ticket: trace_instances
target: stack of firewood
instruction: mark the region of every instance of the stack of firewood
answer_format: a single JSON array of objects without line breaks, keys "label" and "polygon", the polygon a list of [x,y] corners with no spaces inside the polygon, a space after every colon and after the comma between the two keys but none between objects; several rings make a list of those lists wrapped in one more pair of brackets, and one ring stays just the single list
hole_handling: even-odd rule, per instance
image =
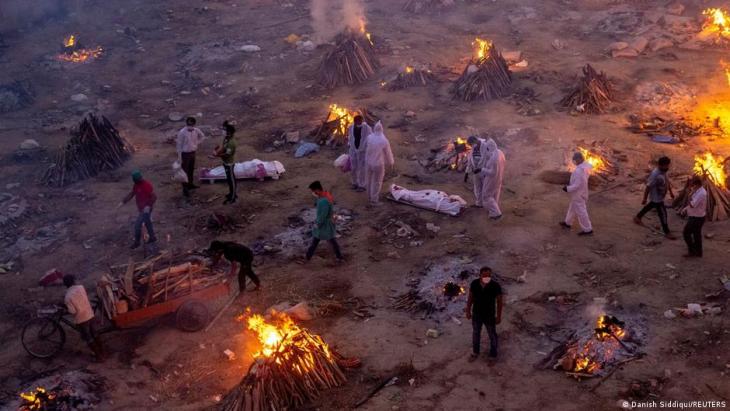
[{"label": "stack of firewood", "polygon": [[332,88],[342,85],[351,85],[361,83],[367,80],[373,75],[380,64],[375,53],[375,48],[366,34],[348,29],[337,36],[335,47],[325,55],[319,67],[319,83],[326,88]]},{"label": "stack of firewood", "polygon": [[[350,126],[351,122],[342,123],[343,119],[347,120],[346,115],[341,117],[333,116],[333,112],[329,111],[327,115],[320,125],[311,131],[309,135],[310,139],[320,145],[329,145],[338,146],[347,143],[347,128]],[[357,113],[362,116],[365,123],[372,125],[378,121],[378,117],[365,108],[360,108]]]},{"label": "stack of firewood", "polygon": [[605,112],[615,101],[615,89],[613,84],[603,72],[598,73],[589,63],[582,69],[583,77],[579,79],[578,84],[560,101],[560,105],[578,113],[597,114]]},{"label": "stack of firewood", "polygon": [[133,148],[118,132],[108,119],[103,116],[98,117],[90,113],[82,120],[77,129],[71,131],[72,138],[55,155],[54,163],[49,167],[42,179],[43,184],[50,186],[60,187],[95,176],[100,172],[113,170],[121,166],[131,155]]},{"label": "stack of firewood", "polygon": [[317,397],[322,390],[340,386],[346,382],[346,377],[338,365],[335,357],[320,337],[299,327],[294,335],[286,335],[274,353],[270,356],[256,359],[241,382],[226,395],[220,408],[224,411],[243,411],[301,409],[307,403]]},{"label": "stack of firewood", "polygon": [[465,172],[468,161],[468,157],[473,149],[464,141],[454,140],[449,142],[445,145],[431,150],[432,153],[427,162],[420,163],[430,172],[437,172],[447,170],[459,172]]},{"label": "stack of firewood", "polygon": [[164,253],[156,257],[141,263],[131,263],[121,266],[113,267],[113,272],[116,268],[121,275],[116,275],[112,272],[103,274],[97,284],[97,294],[101,300],[104,313],[111,319],[119,314],[187,295],[193,292],[221,283],[226,278],[225,274],[208,268],[206,260],[193,258],[189,261],[179,262],[185,259],[178,259],[178,263],[173,264],[174,258],[168,253]]},{"label": "stack of firewood", "polygon": [[455,97],[464,101],[483,100],[485,101],[507,96],[511,94],[510,90],[512,82],[512,77],[506,61],[496,47],[491,46],[486,57],[478,60],[472,59],[454,85],[452,91]]},{"label": "stack of firewood", "polygon": [[657,116],[647,118],[634,115],[629,116],[630,123],[628,129],[634,133],[639,134],[645,134],[651,137],[658,135],[662,135],[674,137],[680,142],[685,141],[687,137],[693,137],[698,135],[707,130],[702,130],[702,126],[693,125],[681,119],[667,119]]},{"label": "stack of firewood", "polygon": [[388,82],[385,85],[386,90],[391,91],[399,90],[411,87],[426,86],[427,84],[435,81],[435,76],[430,69],[406,67],[406,69],[398,74],[395,79]]},{"label": "stack of firewood", "polygon": [[[707,192],[707,213],[706,217],[708,221],[720,221],[728,219],[730,215],[730,200],[728,197],[728,192],[718,185],[706,172],[702,177],[703,181],[703,186]],[[687,179],[686,185],[678,194],[673,203],[674,208],[681,209],[689,204],[690,179]]]},{"label": "stack of firewood", "polygon": [[434,10],[447,8],[452,6],[455,4],[455,0],[406,0],[402,9],[407,12],[418,13],[424,11]]},{"label": "stack of firewood", "polygon": [[422,312],[428,315],[432,314],[436,309],[433,303],[422,298],[417,290],[412,290],[396,297],[392,305],[393,309],[415,313]]}]

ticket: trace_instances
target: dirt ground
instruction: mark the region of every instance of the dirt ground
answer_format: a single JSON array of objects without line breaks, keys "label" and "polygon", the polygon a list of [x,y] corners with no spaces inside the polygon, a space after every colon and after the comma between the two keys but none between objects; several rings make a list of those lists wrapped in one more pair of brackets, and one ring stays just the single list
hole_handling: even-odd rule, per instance
[{"label": "dirt ground", "polygon": [[[18,391],[41,376],[84,367],[108,379],[99,410],[150,409],[198,410],[210,407],[245,375],[255,343],[235,316],[248,306],[258,313],[279,302],[361,299],[368,307],[317,318],[304,325],[346,355],[362,358],[363,368],[348,372],[348,384],[323,395],[307,409],[348,409],[385,378],[400,374],[399,382],[382,390],[360,408],[376,410],[471,409],[615,409],[619,400],[637,397],[629,391],[634,382],[652,382],[650,400],[730,400],[728,296],[717,279],[728,272],[729,222],[706,223],[705,258],[686,261],[684,242],[663,239],[655,215],[647,216],[647,229],[632,224],[653,158],[671,156],[675,186],[691,171],[694,153],[706,150],[730,156],[730,139],[698,135],[679,145],[662,145],[626,129],[628,114],[659,112],[667,107],[642,105],[635,97],[635,87],[651,80],[686,85],[698,98],[727,88],[719,63],[725,50],[672,47],[633,58],[612,58],[607,45],[633,37],[640,22],[621,31],[605,23],[613,16],[637,16],[667,9],[668,1],[457,1],[452,8],[417,14],[401,10],[403,1],[365,0],[368,28],[381,48],[382,67],[369,83],[327,91],[316,86],[316,69],[325,48],[302,52],[283,40],[288,34],[311,34],[308,0],[205,1],[201,2],[131,0],[113,5],[96,1],[69,1],[66,9],[33,16],[0,36],[0,85],[22,79],[33,85],[34,104],[0,117],[0,190],[27,200],[27,214],[2,229],[2,244],[16,268],[0,276],[0,364],[0,405],[16,398]],[[37,288],[38,277],[51,268],[78,275],[90,291],[108,266],[146,258],[141,250],[129,251],[135,207],[114,208],[131,187],[129,173],[139,167],[160,195],[153,217],[163,249],[187,250],[204,247],[216,237],[252,245],[286,229],[288,217],[313,204],[307,185],[318,178],[334,194],[338,206],[355,211],[351,233],[340,239],[347,262],[336,267],[329,248],[321,246],[317,257],[306,266],[273,254],[257,257],[256,268],[264,289],[240,296],[210,331],[189,334],[176,330],[172,320],[164,319],[143,328],[104,334],[111,357],[103,364],[94,363],[75,333],[57,358],[44,362],[27,356],[20,343],[20,331],[38,307],[62,300],[62,288]],[[364,194],[350,191],[349,178],[331,165],[343,149],[325,148],[310,157],[295,160],[293,146],[273,147],[282,131],[300,131],[303,137],[326,115],[329,103],[369,108],[382,119],[396,157],[397,171],[385,181],[416,189],[436,188],[472,201],[471,188],[457,172],[428,173],[420,163],[448,140],[474,130],[494,137],[507,157],[501,221],[489,221],[484,210],[470,208],[456,218],[391,203],[368,209]],[[471,328],[465,318],[424,317],[392,309],[392,297],[407,290],[407,282],[434,261],[450,258],[491,266],[502,280],[506,294],[498,363],[490,368],[482,358],[470,364]],[[203,185],[187,203],[170,177],[175,147],[166,142],[183,124],[167,119],[170,112],[199,115],[199,124],[216,129],[225,118],[238,123],[238,159],[279,160],[288,171],[279,181],[239,183],[240,200],[234,206],[222,206],[225,185]],[[68,131],[91,108],[105,114],[137,150],[123,168],[58,190],[37,183],[51,159],[17,162],[12,154],[24,139],[35,139],[49,152],[66,142]],[[625,365],[594,390],[598,378],[577,381],[561,372],[534,367],[568,332],[596,319],[596,309],[641,321],[647,334],[643,359]],[[539,96],[537,115],[522,116],[508,100],[467,103],[452,100],[448,87],[465,65],[475,35],[492,39],[500,50],[520,50],[530,66],[514,74],[514,89],[531,87]],[[628,155],[614,181],[595,189],[588,204],[596,235],[585,239],[556,225],[564,216],[568,198],[559,187],[539,179],[541,171],[559,169],[579,141],[594,141]],[[556,106],[586,62],[606,72],[618,84],[622,99],[613,113],[573,116]],[[387,92],[379,86],[407,62],[429,64],[443,81],[426,87]],[[441,228],[417,246],[393,247],[380,230],[389,219],[408,221],[422,233],[429,222]],[[64,36],[75,32],[86,45],[102,45],[104,56],[86,64],[62,64],[54,59]],[[663,313],[670,308],[708,301],[723,307],[720,315],[669,319]],[[239,229],[219,235],[201,228],[197,220],[214,212],[225,213],[239,222]],[[50,226],[54,236],[41,249],[13,248],[19,238],[37,238],[41,228]],[[717,2],[685,1],[683,16],[696,16]],[[217,165],[206,157],[220,138],[219,134],[206,141],[198,156],[199,166]],[[670,226],[679,234],[684,222],[670,211]],[[250,54],[237,48],[257,44],[262,50]],[[226,348],[238,354],[232,362],[222,354]],[[425,336],[430,327],[440,332],[438,339]],[[70,99],[81,92],[89,98],[82,103]],[[549,296],[574,295],[567,303]],[[397,373],[403,363],[415,369]],[[526,282],[511,281],[524,274]]]}]

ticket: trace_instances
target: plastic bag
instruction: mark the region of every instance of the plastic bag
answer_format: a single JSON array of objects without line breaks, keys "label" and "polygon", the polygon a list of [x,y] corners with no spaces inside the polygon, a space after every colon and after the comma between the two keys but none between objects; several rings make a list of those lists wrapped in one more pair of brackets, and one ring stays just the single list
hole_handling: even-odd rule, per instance
[{"label": "plastic bag", "polygon": [[187,183],[188,181],[188,177],[184,170],[183,171],[180,164],[177,160],[172,165],[173,173],[172,180],[178,182],[183,183]]},{"label": "plastic bag", "polygon": [[334,166],[339,168],[342,172],[346,173],[350,171],[351,171],[351,159],[349,155],[347,154],[341,154],[334,162]]}]

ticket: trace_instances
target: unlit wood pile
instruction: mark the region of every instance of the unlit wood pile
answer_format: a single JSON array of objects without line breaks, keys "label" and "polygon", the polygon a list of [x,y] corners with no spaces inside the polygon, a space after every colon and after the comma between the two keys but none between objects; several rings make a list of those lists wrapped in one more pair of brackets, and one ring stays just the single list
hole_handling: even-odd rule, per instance
[{"label": "unlit wood pile", "polygon": [[[712,221],[720,221],[728,219],[730,215],[730,200],[726,191],[717,185],[707,174],[702,176],[703,182],[703,186],[707,192],[707,220]],[[689,189],[690,179],[688,179],[685,187],[678,195],[675,199],[673,204],[675,208],[682,208],[688,205],[689,201]]]},{"label": "unlit wood pile", "polygon": [[277,350],[271,356],[255,360],[244,379],[224,397],[220,409],[224,411],[237,411],[302,409],[305,404],[316,398],[322,390],[340,386],[346,382],[346,377],[338,365],[334,356],[321,338],[300,327],[294,335],[286,335]]},{"label": "unlit wood pile", "polygon": [[492,44],[487,57],[477,61],[473,60],[467,65],[462,74],[453,86],[452,91],[455,97],[465,101],[482,100],[486,101],[510,95],[510,90],[512,82],[512,77],[506,61]]},{"label": "unlit wood pile", "polygon": [[450,7],[455,4],[455,0],[407,0],[404,4],[402,9],[407,12],[418,13],[424,11],[434,10],[439,9]]},{"label": "unlit wood pile", "polygon": [[43,184],[50,186],[60,187],[95,176],[100,172],[104,171],[113,170],[121,166],[131,155],[133,148],[118,132],[106,117],[102,116],[98,117],[90,113],[82,120],[77,129],[72,130],[70,140],[56,153],[54,162],[46,172],[42,179]]},{"label": "unlit wood pile", "polygon": [[634,133],[639,134],[645,134],[651,137],[658,135],[662,135],[675,137],[680,141],[685,141],[687,137],[693,137],[699,135],[702,131],[701,127],[690,124],[680,119],[667,119],[657,116],[647,118],[631,115],[629,119],[630,123],[628,129]]},{"label": "unlit wood pile", "polygon": [[578,83],[571,92],[560,101],[560,105],[567,108],[575,112],[593,114],[597,114],[605,112],[613,103],[615,99],[615,89],[613,84],[603,72],[598,73],[589,63],[582,69],[583,77],[579,79]]},{"label": "unlit wood pile", "polygon": [[370,41],[364,34],[349,29],[337,36],[335,48],[328,52],[324,57],[319,67],[319,83],[326,88],[333,88],[342,85],[351,85],[361,83],[369,79],[375,72],[379,65],[374,47]]},{"label": "unlit wood pile", "polygon": [[396,78],[386,84],[385,88],[389,91],[394,91],[417,86],[425,86],[435,81],[435,76],[429,69],[411,69],[410,72],[407,68],[407,70],[399,73]]},{"label": "unlit wood pile", "polygon": [[[323,145],[344,145],[347,141],[347,129],[352,123],[348,122],[343,126],[341,125],[342,119],[346,120],[347,115],[340,117],[333,117],[331,110],[327,115],[320,125],[309,133],[309,137],[318,144]],[[378,117],[364,107],[357,111],[363,118],[364,122],[373,125],[378,121]]]},{"label": "unlit wood pile", "polygon": [[181,297],[189,294],[220,283],[226,278],[224,273],[213,271],[205,265],[205,261],[196,260],[173,264],[173,258],[167,253],[141,263],[131,263],[120,267],[124,271],[116,277],[113,273],[105,273],[97,283],[97,294],[102,302],[104,312],[111,320],[118,314]]}]

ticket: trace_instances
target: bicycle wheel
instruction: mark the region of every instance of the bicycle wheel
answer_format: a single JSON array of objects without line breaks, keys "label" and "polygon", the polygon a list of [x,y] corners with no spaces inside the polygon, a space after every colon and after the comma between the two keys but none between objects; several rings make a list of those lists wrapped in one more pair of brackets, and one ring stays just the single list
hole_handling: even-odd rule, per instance
[{"label": "bicycle wheel", "polygon": [[209,312],[205,304],[197,300],[188,300],[179,307],[176,314],[176,325],[180,330],[190,332],[195,332],[204,328],[208,322],[209,318]]},{"label": "bicycle wheel", "polygon": [[24,326],[21,336],[21,341],[24,348],[29,354],[37,358],[48,358],[57,354],[63,347],[66,338],[64,330],[59,323],[47,318],[38,318],[31,321]]}]

